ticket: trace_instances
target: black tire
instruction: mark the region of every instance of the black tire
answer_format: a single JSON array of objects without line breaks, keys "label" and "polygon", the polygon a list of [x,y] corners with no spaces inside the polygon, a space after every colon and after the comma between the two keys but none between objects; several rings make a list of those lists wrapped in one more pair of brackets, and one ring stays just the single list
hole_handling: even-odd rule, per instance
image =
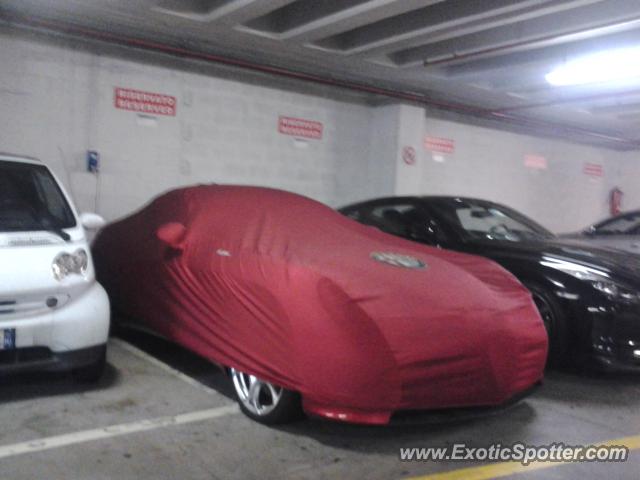
[{"label": "black tire", "polygon": [[556,367],[565,365],[569,358],[568,332],[568,328],[566,316],[554,295],[547,289],[535,283],[524,281],[524,285],[529,289],[532,294],[535,303],[542,318],[549,340],[549,347],[547,359],[547,366],[552,367]]},{"label": "black tire", "polygon": [[[300,395],[296,392],[272,385],[271,386],[279,391],[280,395],[277,403],[268,412],[259,414],[249,408],[243,400],[241,390],[242,387],[237,385],[235,376],[240,375],[246,378],[251,376],[233,369],[228,369],[229,376],[232,384],[236,399],[241,410],[244,414],[253,420],[262,424],[271,425],[290,423],[302,419],[304,415],[303,414]],[[268,382],[259,381],[268,386]]]},{"label": "black tire", "polygon": [[75,382],[80,383],[94,383],[100,380],[104,372],[106,365],[106,350],[94,363],[72,370],[72,375]]}]

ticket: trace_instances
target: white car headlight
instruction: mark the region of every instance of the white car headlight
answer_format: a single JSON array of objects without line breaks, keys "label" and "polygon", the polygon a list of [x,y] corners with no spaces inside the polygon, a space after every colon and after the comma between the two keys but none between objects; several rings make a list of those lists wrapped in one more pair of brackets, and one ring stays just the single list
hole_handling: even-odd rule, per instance
[{"label": "white car headlight", "polygon": [[81,275],[85,275],[88,265],[88,257],[87,252],[83,249],[78,249],[72,254],[64,252],[57,255],[52,264],[52,269],[54,277],[59,281],[72,274]]}]

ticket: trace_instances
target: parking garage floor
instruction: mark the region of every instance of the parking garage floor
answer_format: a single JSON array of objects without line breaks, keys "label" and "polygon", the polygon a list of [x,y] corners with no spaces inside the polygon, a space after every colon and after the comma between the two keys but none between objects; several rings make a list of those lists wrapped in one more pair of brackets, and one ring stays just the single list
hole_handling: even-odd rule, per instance
[{"label": "parking garage floor", "polygon": [[[520,478],[524,480],[564,478],[638,478],[640,465],[640,392],[640,377],[627,375],[606,376],[593,374],[551,373],[542,387],[525,400],[509,408],[460,418],[453,413],[422,415],[391,427],[363,427],[310,419],[285,427],[271,428],[254,423],[239,413],[224,375],[213,366],[174,345],[147,335],[127,330],[111,340],[107,374],[97,386],[84,387],[74,384],[68,375],[15,377],[3,379],[0,391],[0,479],[64,478],[69,479],[278,479],[326,479],[349,478],[386,479],[424,478],[455,479]],[[570,445],[599,443],[624,438],[632,450],[627,463],[540,464],[523,468],[520,464],[400,462],[400,447],[430,447],[458,443],[484,447],[496,441],[504,445],[516,442],[539,445],[563,442]]]}]

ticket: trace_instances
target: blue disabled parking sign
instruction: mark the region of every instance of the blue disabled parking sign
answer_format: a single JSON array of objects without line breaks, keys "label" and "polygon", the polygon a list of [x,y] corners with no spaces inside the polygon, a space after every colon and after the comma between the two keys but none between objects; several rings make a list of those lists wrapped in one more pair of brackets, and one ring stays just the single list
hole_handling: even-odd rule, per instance
[{"label": "blue disabled parking sign", "polygon": [[87,150],[87,171],[93,173],[97,173],[99,170],[99,153],[96,151],[89,150],[88,152]]}]

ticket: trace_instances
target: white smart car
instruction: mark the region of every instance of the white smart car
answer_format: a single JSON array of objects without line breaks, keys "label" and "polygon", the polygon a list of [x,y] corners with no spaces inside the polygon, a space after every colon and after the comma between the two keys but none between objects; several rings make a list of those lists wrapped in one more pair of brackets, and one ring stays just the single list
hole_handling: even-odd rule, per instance
[{"label": "white smart car", "polygon": [[83,214],[78,216],[67,194],[50,170],[38,160],[0,153],[0,377],[8,373],[37,370],[42,371],[70,370],[78,381],[94,381],[100,377],[104,369],[110,315],[108,298],[102,287],[96,282],[90,252],[83,227],[98,228],[104,221],[96,214]]}]

